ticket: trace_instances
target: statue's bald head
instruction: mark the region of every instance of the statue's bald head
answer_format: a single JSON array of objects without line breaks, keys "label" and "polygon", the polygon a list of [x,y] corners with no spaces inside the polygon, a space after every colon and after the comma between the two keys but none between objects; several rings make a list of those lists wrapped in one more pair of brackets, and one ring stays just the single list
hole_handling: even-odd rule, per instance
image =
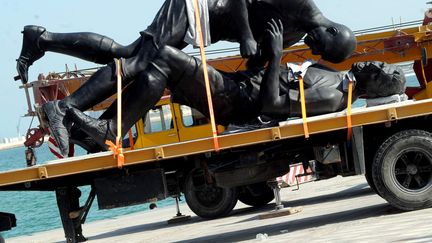
[{"label": "statue's bald head", "polygon": [[357,41],[354,34],[347,26],[340,24],[332,23],[326,27],[321,26],[316,28],[309,32],[305,39],[305,43],[311,48],[314,55],[321,55],[324,60],[334,63],[339,63],[345,60],[351,56],[355,50],[357,45]]},{"label": "statue's bald head", "polygon": [[369,98],[387,97],[396,94],[404,94],[406,87],[406,78],[403,71],[399,66],[378,61],[374,61],[370,62],[358,62],[353,64],[351,70],[356,78],[357,82],[355,89],[359,95],[365,95]]}]

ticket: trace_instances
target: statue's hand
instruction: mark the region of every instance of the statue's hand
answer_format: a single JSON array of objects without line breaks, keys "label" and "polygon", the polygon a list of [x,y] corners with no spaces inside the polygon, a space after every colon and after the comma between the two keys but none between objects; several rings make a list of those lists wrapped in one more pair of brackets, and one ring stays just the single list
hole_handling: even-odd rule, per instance
[{"label": "statue's hand", "polygon": [[242,57],[247,58],[256,55],[257,51],[257,42],[253,39],[252,38],[241,42],[240,45],[240,52]]},{"label": "statue's hand", "polygon": [[273,57],[279,57],[282,55],[283,47],[283,25],[281,21],[281,20],[276,21],[272,18],[271,22],[268,22],[269,28],[265,31],[268,35],[269,39],[269,54],[270,52]]}]

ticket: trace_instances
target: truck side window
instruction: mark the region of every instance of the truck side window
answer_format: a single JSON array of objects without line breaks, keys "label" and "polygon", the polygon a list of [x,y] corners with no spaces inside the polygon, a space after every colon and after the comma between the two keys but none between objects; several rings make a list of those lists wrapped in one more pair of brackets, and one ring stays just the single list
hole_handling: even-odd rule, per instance
[{"label": "truck side window", "polygon": [[144,131],[146,134],[160,132],[173,129],[173,122],[171,109],[170,105],[162,105],[162,106],[154,108],[148,112],[144,120],[145,123],[145,127]]},{"label": "truck side window", "polygon": [[203,125],[207,124],[210,122],[208,120],[203,114],[196,110],[187,106],[182,105],[180,106],[181,110],[181,113],[183,124],[185,127],[189,127]]}]

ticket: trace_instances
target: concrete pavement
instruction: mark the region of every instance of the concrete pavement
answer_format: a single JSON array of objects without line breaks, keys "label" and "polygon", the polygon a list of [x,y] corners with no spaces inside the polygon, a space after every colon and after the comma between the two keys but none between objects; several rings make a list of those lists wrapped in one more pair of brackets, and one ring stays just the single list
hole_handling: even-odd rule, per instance
[{"label": "concrete pavement", "polygon": [[[272,242],[302,241],[313,242],[432,242],[432,209],[428,209],[411,212],[403,212],[392,207],[369,188],[363,176],[355,176],[346,178],[338,177],[324,181],[314,182],[302,185],[299,191],[294,191],[290,188],[282,190],[282,198],[285,206],[303,206],[303,211],[297,214],[276,218],[262,220],[258,219],[258,215],[273,210],[274,203],[263,208],[253,209],[239,202],[230,217],[207,221],[195,216],[184,203],[181,207],[182,213],[192,215],[192,219],[185,223],[170,225],[165,222],[176,214],[175,207],[161,208],[147,212],[123,216],[118,218],[89,223],[84,225],[84,234],[91,243],[101,242],[125,242],[129,243],[138,242],[253,242],[265,241]],[[6,239],[6,243],[21,242],[64,242],[63,230],[59,229],[30,236]],[[261,234],[260,240],[256,239],[257,234]]]}]

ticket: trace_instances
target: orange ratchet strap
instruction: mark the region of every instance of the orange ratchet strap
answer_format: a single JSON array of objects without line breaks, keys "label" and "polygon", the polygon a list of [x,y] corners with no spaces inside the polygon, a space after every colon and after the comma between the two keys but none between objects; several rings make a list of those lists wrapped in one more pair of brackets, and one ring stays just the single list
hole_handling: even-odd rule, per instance
[{"label": "orange ratchet strap", "polygon": [[113,153],[115,159],[117,156],[117,162],[118,168],[122,168],[125,162],[125,160],[123,152],[121,136],[122,132],[121,128],[122,126],[122,120],[121,116],[122,112],[122,86],[121,67],[121,63],[119,59],[115,59],[116,66],[117,82],[117,131],[116,144],[115,144],[108,140],[105,142],[109,147],[109,151],[110,149]]},{"label": "orange ratchet strap", "polygon": [[300,97],[301,103],[301,107],[303,123],[304,134],[306,139],[307,139],[310,137],[309,132],[307,120],[306,104],[305,100],[304,83],[303,77],[300,76],[300,74],[298,78],[299,80]]},{"label": "orange ratchet strap", "polygon": [[207,61],[204,48],[204,43],[202,29],[201,21],[200,17],[198,0],[194,0],[193,3],[195,11],[195,15],[197,34],[199,38],[199,44],[202,63],[204,71],[204,77],[205,81],[206,91],[208,102],[210,118],[212,130],[214,147],[215,151],[217,152],[220,150],[217,131],[216,126],[214,115],[213,105],[212,100],[209,80],[207,66]]},{"label": "orange ratchet strap", "polygon": [[347,109],[346,113],[347,117],[347,127],[348,131],[347,136],[347,140],[348,142],[351,141],[352,137],[352,108],[353,90],[353,82],[350,78],[349,80],[348,87],[348,94]]},{"label": "orange ratchet strap", "polygon": [[132,129],[129,129],[128,133],[129,137],[129,141],[130,149],[133,150],[134,150],[134,140],[133,136]]}]

